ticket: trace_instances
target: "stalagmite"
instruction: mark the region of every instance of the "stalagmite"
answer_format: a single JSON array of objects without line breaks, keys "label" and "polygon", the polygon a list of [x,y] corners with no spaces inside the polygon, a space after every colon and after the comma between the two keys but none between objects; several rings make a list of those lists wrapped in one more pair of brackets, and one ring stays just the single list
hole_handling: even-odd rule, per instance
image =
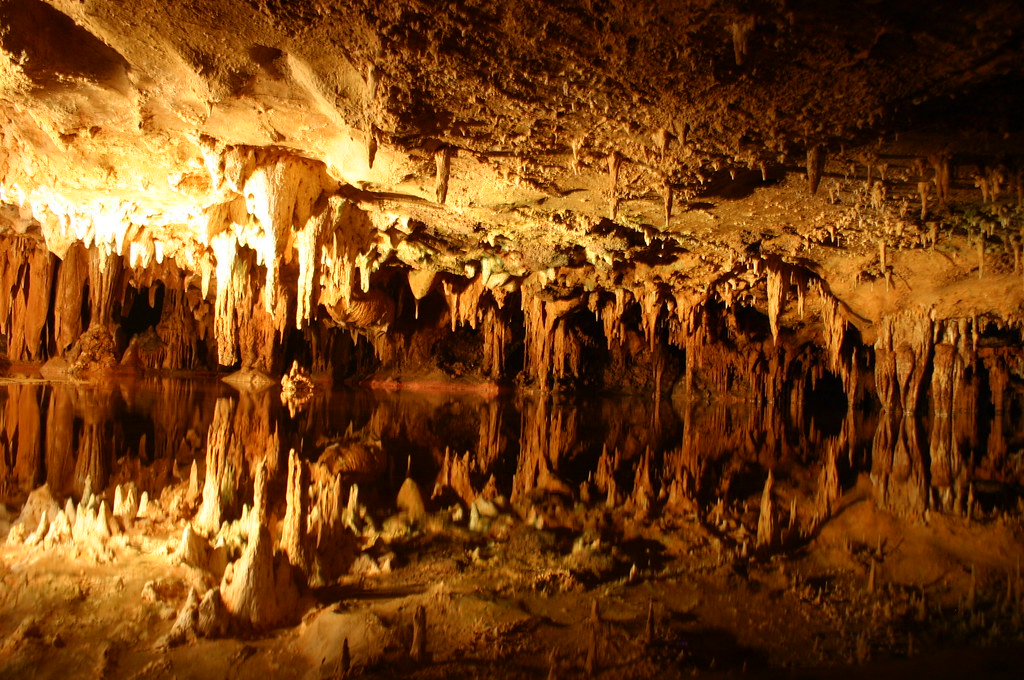
[{"label": "stalagmite", "polygon": [[775,540],[776,532],[774,520],[774,509],[772,497],[773,476],[770,470],[762,494],[758,523],[756,547],[759,549],[771,547]]},{"label": "stalagmite", "polygon": [[405,513],[411,522],[418,522],[424,519],[426,514],[423,498],[418,485],[412,478],[407,477],[400,488],[397,498],[396,504],[399,510]]},{"label": "stalagmite", "polygon": [[198,615],[196,623],[196,631],[199,636],[206,638],[218,638],[227,635],[230,622],[229,616],[221,597],[220,588],[211,588],[203,597],[198,608]]},{"label": "stalagmite", "polygon": [[[197,462],[194,458],[190,466],[189,481],[185,497],[188,505],[193,508],[201,499],[201,490],[199,485],[198,468]],[[85,496],[83,496],[83,503],[86,503]]]},{"label": "stalagmite", "polygon": [[158,643],[158,648],[165,648],[177,646],[186,643],[195,636],[198,617],[199,601],[196,591],[192,588],[169,633],[160,639]]},{"label": "stalagmite", "polygon": [[72,524],[64,510],[58,511],[52,522],[51,521],[42,542],[45,548],[50,548],[57,545],[67,544],[73,540]]},{"label": "stalagmite", "polygon": [[250,515],[250,525],[245,527],[247,537],[251,540],[256,534],[260,526],[267,526],[269,521],[268,491],[269,477],[267,458],[263,457],[257,464],[254,474],[254,486],[253,505]]},{"label": "stalagmite", "polygon": [[275,560],[272,539],[266,526],[261,525],[249,541],[239,560],[229,565],[221,582],[221,595],[226,609],[234,620],[257,629],[268,629],[291,618],[297,596],[287,560]]},{"label": "stalagmite", "polygon": [[210,547],[206,540],[192,529],[192,525],[188,524],[184,528],[181,539],[175,552],[172,556],[172,561],[201,569],[207,568]]}]

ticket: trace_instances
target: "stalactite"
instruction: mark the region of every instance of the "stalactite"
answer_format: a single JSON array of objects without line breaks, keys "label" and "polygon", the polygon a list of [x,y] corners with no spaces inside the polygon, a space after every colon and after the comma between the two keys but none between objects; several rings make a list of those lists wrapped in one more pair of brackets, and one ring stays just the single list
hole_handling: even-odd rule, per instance
[{"label": "stalactite", "polygon": [[54,258],[44,247],[33,239],[18,237],[5,237],[2,242],[3,250],[0,261],[3,289],[0,293],[0,333],[7,338],[7,356],[18,359],[34,361],[45,358],[45,346],[42,336],[50,304],[52,273]]},{"label": "stalactite", "polygon": [[949,200],[949,194],[951,182],[951,160],[949,154],[930,155],[928,159],[934,171],[935,175],[933,181],[936,187],[937,199],[941,205],[946,205]]},{"label": "stalactite", "polygon": [[779,332],[778,318],[784,307],[785,302],[787,285],[785,281],[786,277],[784,271],[775,267],[770,267],[767,271],[767,285],[768,313],[770,326],[773,338],[777,344],[778,340]]},{"label": "stalactite", "polygon": [[824,168],[826,158],[824,148],[819,144],[813,144],[808,147],[807,153],[806,168],[809,190],[812,195],[816,194]]},{"label": "stalactite", "polygon": [[85,288],[83,284],[88,277],[88,252],[79,244],[75,244],[69,249],[59,266],[55,288],[55,295],[53,303],[54,327],[54,339],[57,353],[61,356],[83,332],[81,311]]},{"label": "stalactite", "polygon": [[214,237],[210,242],[216,258],[216,278],[217,284],[215,310],[215,336],[218,352],[218,360],[221,365],[232,365],[238,361],[237,335],[235,316],[235,308],[248,285],[248,268],[245,262],[238,258],[237,245],[234,235],[229,232],[225,232]]},{"label": "stalactite", "polygon": [[485,309],[482,326],[483,336],[483,353],[481,369],[484,375],[494,379],[499,379],[505,376],[505,359],[508,345],[511,339],[511,330],[502,318],[498,310],[488,305]]},{"label": "stalactite", "polygon": [[609,189],[613,198],[616,194],[618,181],[622,158],[618,151],[614,151],[607,156],[607,162],[609,181]]},{"label": "stalactite", "polygon": [[742,66],[749,49],[749,35],[756,25],[756,18],[752,16],[745,16],[737,19],[728,26],[733,46],[735,62],[737,66]]},{"label": "stalactite", "polygon": [[452,148],[444,146],[435,151],[436,178],[435,181],[435,196],[437,203],[444,204],[446,201],[448,190],[450,171],[450,164],[452,153]]},{"label": "stalactite", "polygon": [[320,281],[321,251],[325,235],[329,226],[333,224],[334,211],[331,203],[326,201],[319,204],[319,210],[315,212],[296,235],[295,246],[298,255],[299,275],[296,293],[296,328],[301,329],[313,319],[316,304],[319,297]]},{"label": "stalactite", "polygon": [[416,308],[414,317],[419,318],[419,302],[428,295],[433,285],[437,272],[432,269],[425,268],[419,269],[410,268],[407,273],[408,282],[415,301]]},{"label": "stalactite", "polygon": [[668,177],[666,176],[663,182],[662,191],[664,204],[665,226],[666,232],[670,227],[673,204],[673,191],[671,183]]},{"label": "stalactite", "polygon": [[454,333],[457,326],[464,324],[476,329],[483,315],[483,310],[481,306],[481,298],[486,290],[481,276],[477,276],[464,286],[457,290],[454,282],[447,280],[442,281],[445,300],[448,304],[450,319],[451,329]]},{"label": "stalactite", "polygon": [[878,392],[887,408],[901,407],[908,412],[914,412],[917,408],[921,385],[930,365],[933,334],[933,325],[929,314],[917,307],[884,319],[875,346],[875,373]]},{"label": "stalactite", "polygon": [[815,512],[817,521],[822,522],[832,516],[840,495],[840,489],[837,464],[838,453],[835,448],[830,447],[823,464],[819,479],[815,504],[816,508]]},{"label": "stalactite", "polygon": [[816,288],[820,301],[821,317],[824,334],[825,345],[829,359],[829,369],[838,375],[843,382],[846,393],[852,399],[856,395],[857,385],[857,373],[854,367],[852,358],[843,352],[847,336],[848,324],[841,312],[839,300],[826,290],[822,283],[818,282]]},{"label": "stalactite", "polygon": [[529,293],[525,288],[522,292],[522,305],[525,327],[525,366],[524,371],[536,386],[542,389],[550,388],[553,382],[578,373],[580,361],[580,349],[574,338],[567,331],[564,317],[578,306],[580,301],[575,299],[557,300],[546,300],[535,293]]},{"label": "stalactite", "polygon": [[267,314],[273,314],[279,287],[280,268],[292,228],[297,225],[303,227],[327,182],[324,178],[322,166],[291,155],[283,154],[267,158],[258,164],[245,182],[243,191],[247,212],[255,218],[262,232],[247,239],[247,244],[256,251],[259,257],[258,262],[266,267],[263,304]]}]

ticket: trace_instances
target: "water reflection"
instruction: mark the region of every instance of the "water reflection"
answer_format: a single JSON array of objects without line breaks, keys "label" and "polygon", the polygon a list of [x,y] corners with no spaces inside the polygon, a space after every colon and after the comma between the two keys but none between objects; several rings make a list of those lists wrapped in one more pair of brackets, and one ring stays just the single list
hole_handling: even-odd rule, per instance
[{"label": "water reflection", "polygon": [[[5,382],[0,389],[0,501],[17,505],[30,490],[46,482],[57,496],[80,497],[88,481],[96,491],[129,481],[156,498],[166,486],[188,479],[194,460],[202,475],[215,474],[230,501],[218,521],[232,518],[251,497],[256,466],[265,459],[273,490],[284,491],[287,453],[292,447],[308,460],[319,460],[318,472],[361,484],[360,501],[389,508],[407,474],[443,501],[470,504],[476,496],[505,497],[517,505],[540,491],[574,501],[604,502],[648,517],[651,513],[702,514],[718,503],[757,497],[770,468],[777,479],[803,491],[804,517],[828,515],[840,487],[850,487],[859,473],[869,473],[877,504],[901,516],[919,517],[926,511],[964,514],[972,496],[986,503],[1015,504],[1019,494],[1021,426],[1013,404],[1003,404],[987,418],[977,417],[972,394],[936,391],[932,413],[921,419],[897,412],[810,409],[810,399],[754,404],[689,404],[630,397],[574,400],[545,395],[488,398],[466,394],[372,392],[363,390],[320,391],[294,415],[282,406],[278,389],[246,394],[214,381],[165,379],[84,384]],[[971,489],[974,482],[984,482],[984,490]],[[967,403],[970,412],[952,408]]]}]

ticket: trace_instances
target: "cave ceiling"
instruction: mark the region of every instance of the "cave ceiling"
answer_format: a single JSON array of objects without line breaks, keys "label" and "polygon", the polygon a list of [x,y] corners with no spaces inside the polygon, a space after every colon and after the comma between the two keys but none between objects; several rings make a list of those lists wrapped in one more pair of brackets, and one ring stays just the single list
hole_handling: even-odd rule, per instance
[{"label": "cave ceiling", "polygon": [[253,0],[159,3],[62,0],[0,1],[0,230],[37,239],[60,258],[76,242],[121,256],[136,273],[171,260],[207,301],[226,288],[232,247],[256,250],[267,290],[290,285],[302,324],[303,303],[302,234],[326,203],[360,212],[359,282],[338,284],[350,306],[334,320],[373,326],[351,309],[351,287],[369,293],[374,273],[392,266],[482,281],[491,291],[532,287],[549,299],[570,299],[588,291],[659,287],[666,298],[736,295],[763,310],[770,306],[761,267],[784,263],[822,281],[867,338],[881,317],[915,303],[945,316],[1020,313],[1020,203],[1023,162],[1024,7],[1016,2],[607,2],[364,2]]}]

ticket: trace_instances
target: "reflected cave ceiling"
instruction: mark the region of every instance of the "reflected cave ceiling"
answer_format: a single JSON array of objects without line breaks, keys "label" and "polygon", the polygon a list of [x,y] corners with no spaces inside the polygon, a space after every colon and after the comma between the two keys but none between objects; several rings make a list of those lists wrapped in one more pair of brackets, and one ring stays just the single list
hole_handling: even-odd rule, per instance
[{"label": "reflected cave ceiling", "polygon": [[[880,318],[914,304],[944,316],[1019,316],[1023,131],[1024,7],[1015,2],[754,2],[391,2],[243,0],[163,3],[9,0],[0,3],[0,231],[34,238],[61,258],[75,242],[121,256],[135,273],[172,261],[207,302],[224,297],[239,248],[255,250],[268,315],[286,287],[296,324],[316,317],[319,302],[336,322],[362,328],[379,326],[383,312],[356,309],[351,297],[372,294],[374,275],[389,267],[408,268],[413,293],[429,291],[433,274],[480,281],[497,296],[527,286],[550,300],[570,300],[588,292],[659,288],[662,298],[739,298],[771,315],[770,285],[755,285],[767,266],[795,267],[824,283],[869,341]],[[360,216],[334,235],[334,270],[345,274],[310,291],[307,228],[329,203],[333,211],[357,209]],[[222,365],[238,355],[221,352]]]}]

